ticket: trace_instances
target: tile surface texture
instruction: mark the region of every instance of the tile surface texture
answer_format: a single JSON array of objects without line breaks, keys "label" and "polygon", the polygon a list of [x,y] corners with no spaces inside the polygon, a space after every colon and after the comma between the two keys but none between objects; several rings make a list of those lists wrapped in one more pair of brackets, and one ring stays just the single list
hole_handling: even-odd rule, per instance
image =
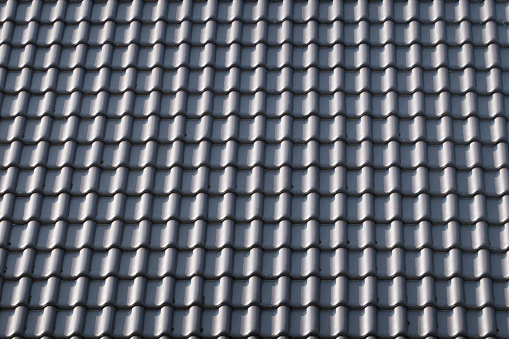
[{"label": "tile surface texture", "polygon": [[495,1],[374,2],[268,1],[201,2],[186,0],[182,2],[0,1],[0,338],[77,338],[306,337],[509,338],[509,4]]}]

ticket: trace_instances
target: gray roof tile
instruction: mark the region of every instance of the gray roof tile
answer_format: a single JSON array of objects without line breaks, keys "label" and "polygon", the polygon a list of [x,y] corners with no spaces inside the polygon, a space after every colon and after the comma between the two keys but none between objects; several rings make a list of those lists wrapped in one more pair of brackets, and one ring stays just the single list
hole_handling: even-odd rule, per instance
[{"label": "gray roof tile", "polygon": [[310,2],[186,1],[175,2],[40,2],[0,2],[0,303],[0,337],[112,337],[185,338],[208,337],[438,337],[509,338],[507,315],[509,308],[509,159],[508,146],[509,8],[504,1]]}]

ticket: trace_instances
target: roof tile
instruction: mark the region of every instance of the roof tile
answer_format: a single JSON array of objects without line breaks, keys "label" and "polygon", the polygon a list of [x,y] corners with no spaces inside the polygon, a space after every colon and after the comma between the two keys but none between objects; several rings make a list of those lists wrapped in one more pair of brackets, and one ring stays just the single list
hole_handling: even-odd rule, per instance
[{"label": "roof tile", "polygon": [[0,4],[0,158],[0,298],[0,337],[118,337],[181,338],[229,336],[286,337],[509,337],[506,318],[508,308],[509,191],[506,108],[507,5],[502,2],[325,2],[198,2],[185,0],[181,2],[46,2]]}]

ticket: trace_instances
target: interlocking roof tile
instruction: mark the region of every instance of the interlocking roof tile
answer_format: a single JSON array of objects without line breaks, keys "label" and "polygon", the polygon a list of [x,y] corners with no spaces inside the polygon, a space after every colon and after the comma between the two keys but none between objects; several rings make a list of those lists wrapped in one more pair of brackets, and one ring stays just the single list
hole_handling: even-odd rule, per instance
[{"label": "interlocking roof tile", "polygon": [[421,338],[509,338],[509,122],[509,7],[505,1],[236,1],[10,1],[0,1],[0,338],[114,338],[241,338],[317,338]]}]

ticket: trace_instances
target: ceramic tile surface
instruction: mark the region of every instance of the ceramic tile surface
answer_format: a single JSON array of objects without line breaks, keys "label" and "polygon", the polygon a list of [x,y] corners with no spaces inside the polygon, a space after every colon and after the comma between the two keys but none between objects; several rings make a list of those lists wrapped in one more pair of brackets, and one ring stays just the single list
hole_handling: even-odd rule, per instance
[{"label": "ceramic tile surface", "polygon": [[509,4],[496,1],[358,1],[260,1],[102,2],[44,1],[22,2],[8,0],[0,5],[0,338],[139,338],[257,338],[392,338],[509,337]]}]

